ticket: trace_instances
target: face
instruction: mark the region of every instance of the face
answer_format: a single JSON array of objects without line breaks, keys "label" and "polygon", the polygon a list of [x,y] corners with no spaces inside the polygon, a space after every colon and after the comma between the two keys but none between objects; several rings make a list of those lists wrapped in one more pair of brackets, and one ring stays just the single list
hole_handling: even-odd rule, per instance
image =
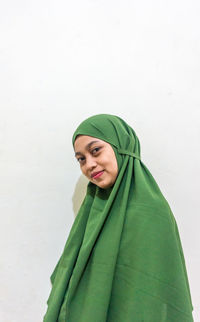
[{"label": "face", "polygon": [[116,157],[113,149],[110,144],[97,138],[91,137],[92,136],[79,135],[76,139],[74,144],[75,156],[80,164],[81,171],[91,182],[104,189],[111,187],[114,183],[117,177],[118,171],[118,167]]}]

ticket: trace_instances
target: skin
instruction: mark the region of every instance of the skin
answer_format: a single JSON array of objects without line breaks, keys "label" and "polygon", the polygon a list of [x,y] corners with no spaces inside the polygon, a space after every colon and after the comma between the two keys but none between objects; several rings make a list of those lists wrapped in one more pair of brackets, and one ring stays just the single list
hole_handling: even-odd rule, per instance
[{"label": "skin", "polygon": [[[74,143],[75,156],[80,165],[80,168],[82,172],[91,182],[100,187],[104,189],[111,187],[115,183],[118,173],[118,167],[116,157],[114,151],[109,143],[94,137],[83,135],[78,135]],[[91,176],[94,172],[98,172],[103,170],[103,173],[98,177],[95,178]]]}]

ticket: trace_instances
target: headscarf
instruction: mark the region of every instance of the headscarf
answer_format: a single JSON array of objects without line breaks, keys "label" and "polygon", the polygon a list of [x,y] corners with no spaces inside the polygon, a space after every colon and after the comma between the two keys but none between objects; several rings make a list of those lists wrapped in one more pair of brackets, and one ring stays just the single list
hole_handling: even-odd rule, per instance
[{"label": "headscarf", "polygon": [[150,172],[141,160],[139,140],[135,132],[124,120],[117,116],[108,114],[98,114],[87,119],[80,124],[74,133],[72,139],[73,145],[78,135],[86,135],[100,139],[110,144],[115,153],[118,165],[118,173],[114,186],[104,189],[91,182],[88,183],[86,195],[73,224],[62,254],[51,276],[52,288],[47,304],[48,308],[44,318],[44,322],[150,322],[189,322],[193,321],[192,313],[193,309],[183,251],[176,221],[168,203]]}]

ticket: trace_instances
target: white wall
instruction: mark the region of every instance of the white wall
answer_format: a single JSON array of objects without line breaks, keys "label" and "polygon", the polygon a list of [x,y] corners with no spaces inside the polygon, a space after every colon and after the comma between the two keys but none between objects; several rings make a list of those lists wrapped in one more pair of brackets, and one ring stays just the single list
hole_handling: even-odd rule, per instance
[{"label": "white wall", "polygon": [[0,235],[0,322],[41,322],[46,309],[46,302],[51,288],[49,278],[62,251],[77,210],[77,200],[83,198],[84,184],[79,185],[83,190],[79,196],[77,181],[82,179],[78,165],[74,158],[71,142],[72,134],[76,127],[84,118],[97,113],[109,113],[121,116],[134,128],[140,140],[142,160],[154,176],[170,205],[178,224],[183,246],[194,307],[195,322],[200,320],[198,309],[200,304],[199,287],[200,256],[199,241],[199,184],[200,156],[199,149],[200,127],[200,18],[200,2],[196,0],[135,1],[127,0],[84,0],[66,1],[28,0],[9,0],[1,3],[0,14],[0,165],[1,172],[0,187],[1,200],[0,205],[1,216]]}]

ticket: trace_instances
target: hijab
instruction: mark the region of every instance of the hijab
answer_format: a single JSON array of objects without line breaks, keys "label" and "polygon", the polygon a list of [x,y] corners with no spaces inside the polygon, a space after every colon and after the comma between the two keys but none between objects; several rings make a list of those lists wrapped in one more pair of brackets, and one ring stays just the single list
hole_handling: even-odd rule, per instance
[{"label": "hijab", "polygon": [[51,276],[52,289],[47,302],[48,306],[47,311],[44,317],[44,322],[141,322],[188,322],[193,321],[192,313],[193,309],[183,251],[176,221],[168,203],[155,180],[141,159],[140,150],[140,142],[135,132],[124,120],[117,116],[108,114],[98,114],[88,118],[81,123],[73,134],[72,141],[73,146],[77,135],[85,135],[97,138],[109,143],[114,150],[118,166],[118,174],[114,185],[106,189],[102,189],[90,181],[87,186],[86,194],[71,229],[62,254]]}]

